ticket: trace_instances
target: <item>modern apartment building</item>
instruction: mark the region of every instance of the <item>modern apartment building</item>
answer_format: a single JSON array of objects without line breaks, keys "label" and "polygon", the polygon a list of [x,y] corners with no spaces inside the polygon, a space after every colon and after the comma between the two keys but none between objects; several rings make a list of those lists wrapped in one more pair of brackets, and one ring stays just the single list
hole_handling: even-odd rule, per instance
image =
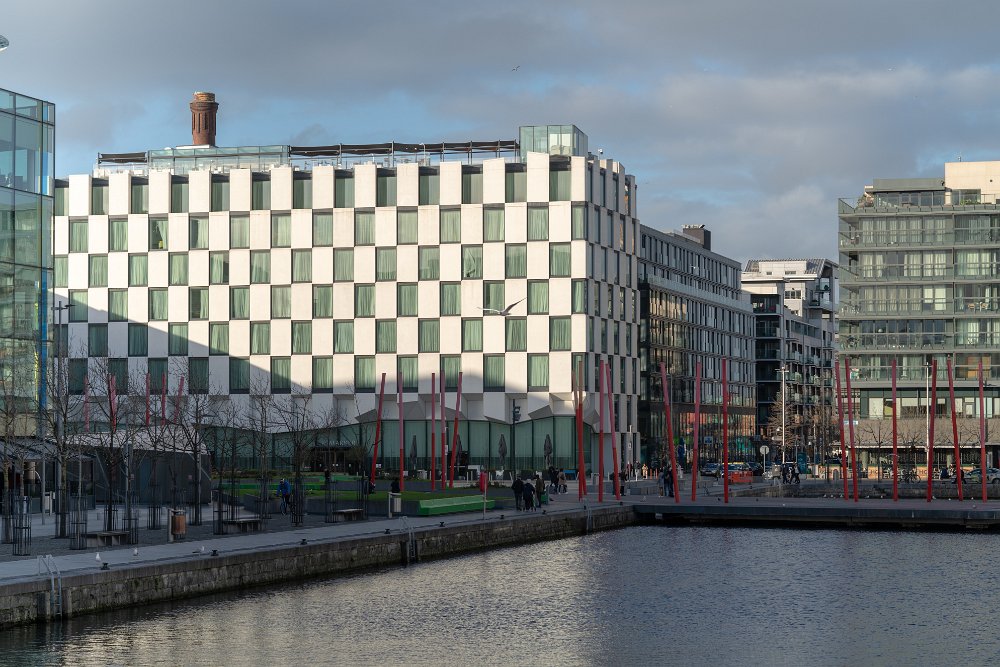
[{"label": "modern apartment building", "polygon": [[[742,289],[749,293],[756,319],[755,335],[757,396],[757,432],[777,453],[784,441],[786,460],[805,457],[810,462],[820,462],[840,448],[837,438],[832,369],[836,331],[837,263],[821,258],[772,260],[756,259],[748,261],[742,276]],[[785,432],[782,440],[780,423],[782,390],[784,390]]]},{"label": "modern apartment building", "polygon": [[[587,427],[598,430],[597,368],[602,359],[611,365],[615,411],[609,427],[622,451],[635,449],[638,402],[638,236],[635,181],[618,162],[589,153],[586,135],[572,125],[521,127],[519,140],[458,143],[215,147],[215,96],[198,93],[192,105],[195,146],[101,156],[95,172],[58,181],[54,249],[55,297],[73,304],[68,330],[71,391],[84,392],[84,377],[106,367],[131,394],[143,393],[147,372],[153,394],[206,394],[252,413],[255,395],[303,408],[319,446],[342,452],[350,443],[371,442],[382,373],[386,374],[380,461],[389,469],[399,468],[399,422],[403,421],[406,467],[429,468],[432,404],[443,380],[450,430],[461,372],[459,443],[471,463],[493,468],[576,467],[571,371],[579,364],[585,370]],[[587,466],[596,461],[596,437],[587,436]],[[288,425],[270,424],[278,451]],[[402,375],[402,420],[396,404],[397,376]]]},{"label": "modern apartment building", "polygon": [[683,447],[684,459],[691,464],[694,427],[696,362],[702,362],[701,409],[699,459],[722,461],[722,358],[728,358],[728,369],[731,461],[757,459],[754,432],[756,392],[753,355],[754,318],[749,297],[740,290],[740,263],[711,251],[711,233],[702,226],[684,228],[681,232],[660,232],[644,226],[641,230],[639,281],[641,309],[640,346],[640,401],[638,429],[644,446],[641,461],[652,462],[665,453],[665,417],[659,364],[664,362],[669,378],[675,445]]},{"label": "modern apartment building", "polygon": [[[885,431],[877,425],[891,414],[891,363],[897,362],[899,417],[905,421],[902,437],[907,459],[918,465],[926,464],[927,421],[931,414],[947,420],[954,408],[959,416],[960,440],[968,464],[978,459],[978,365],[982,363],[986,377],[986,415],[992,421],[1000,401],[1000,270],[1000,209],[995,182],[1000,182],[1000,162],[946,162],[943,177],[906,179],[875,179],[858,198],[839,201],[839,239],[842,299],[839,328],[840,345],[850,364],[862,442],[874,455],[885,446]],[[946,422],[937,427],[935,468],[953,463],[951,426]],[[946,364],[954,363],[956,402],[949,408]],[[931,384],[937,384],[936,405],[928,411]],[[997,463],[997,445],[989,442],[992,465]],[[938,376],[930,378],[930,361],[937,360]]]},{"label": "modern apartment building", "polygon": [[37,434],[43,425],[36,417],[45,404],[45,374],[41,371],[46,367],[50,249],[50,238],[53,207],[55,110],[53,104],[24,95],[0,89],[0,406],[3,416],[2,437]]}]

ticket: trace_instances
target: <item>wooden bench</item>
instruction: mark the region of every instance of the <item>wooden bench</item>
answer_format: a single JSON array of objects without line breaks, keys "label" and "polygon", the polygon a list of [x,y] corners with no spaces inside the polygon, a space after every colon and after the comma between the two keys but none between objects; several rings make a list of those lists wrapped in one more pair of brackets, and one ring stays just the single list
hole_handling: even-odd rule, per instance
[{"label": "wooden bench", "polygon": [[261,521],[260,517],[242,517],[242,518],[222,520],[224,525],[235,526],[243,533],[248,532],[259,531],[261,527]]},{"label": "wooden bench", "polygon": [[[484,506],[482,496],[473,495],[423,500],[418,501],[418,516],[430,516],[473,511],[482,511]],[[493,509],[495,501],[489,498],[486,502],[486,509]]]},{"label": "wooden bench", "polygon": [[85,533],[84,537],[87,547],[114,546],[122,544],[124,538],[128,535],[128,531],[98,531],[94,532]]},{"label": "wooden bench", "polygon": [[364,510],[359,508],[354,509],[348,509],[336,510],[332,512],[332,522],[340,522],[345,521],[360,520],[364,518]]}]

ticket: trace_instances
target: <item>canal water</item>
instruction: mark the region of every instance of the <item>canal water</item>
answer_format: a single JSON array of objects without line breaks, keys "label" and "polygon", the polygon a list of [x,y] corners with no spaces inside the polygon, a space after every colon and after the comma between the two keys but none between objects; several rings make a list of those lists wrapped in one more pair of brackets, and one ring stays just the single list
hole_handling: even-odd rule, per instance
[{"label": "canal water", "polygon": [[258,590],[73,619],[57,625],[20,628],[0,633],[0,664],[23,665],[444,665],[918,665],[985,664],[1000,658],[996,612],[1000,609],[1000,592],[995,574],[1000,537],[984,534],[877,532],[650,526],[529,545],[352,576]]}]

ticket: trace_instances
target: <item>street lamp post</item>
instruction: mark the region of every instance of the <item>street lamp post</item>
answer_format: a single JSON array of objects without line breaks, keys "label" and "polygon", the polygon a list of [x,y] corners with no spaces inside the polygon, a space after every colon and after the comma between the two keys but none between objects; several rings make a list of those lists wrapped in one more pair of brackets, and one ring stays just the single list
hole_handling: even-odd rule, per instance
[{"label": "street lamp post", "polygon": [[786,365],[782,364],[779,369],[781,376],[781,435],[782,457],[782,463],[786,463],[786,414],[787,410],[786,397],[786,377],[788,370]]}]

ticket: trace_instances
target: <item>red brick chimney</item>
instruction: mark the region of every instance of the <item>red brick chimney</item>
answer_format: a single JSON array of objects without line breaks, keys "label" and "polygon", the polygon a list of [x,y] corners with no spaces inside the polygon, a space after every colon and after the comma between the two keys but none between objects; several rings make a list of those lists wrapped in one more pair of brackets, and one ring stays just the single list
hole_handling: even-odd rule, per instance
[{"label": "red brick chimney", "polygon": [[216,116],[218,108],[214,93],[208,92],[194,92],[194,98],[189,104],[192,116],[192,145],[204,145],[215,146],[216,140]]}]

